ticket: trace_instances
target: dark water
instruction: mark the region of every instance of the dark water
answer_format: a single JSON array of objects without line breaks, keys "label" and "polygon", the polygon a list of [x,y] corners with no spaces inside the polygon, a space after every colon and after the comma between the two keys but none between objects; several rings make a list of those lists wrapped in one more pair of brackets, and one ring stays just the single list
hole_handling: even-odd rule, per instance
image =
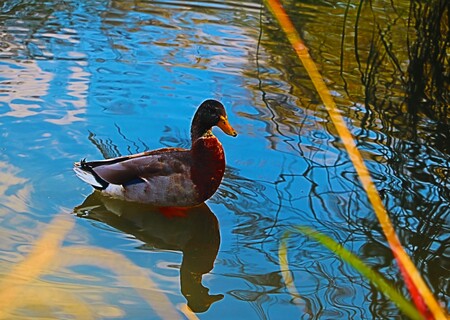
[{"label": "dark water", "polygon": [[[4,318],[117,318],[138,319],[183,317],[185,303],[202,319],[344,319],[404,317],[397,308],[363,277],[329,251],[303,235],[293,235],[288,242],[288,259],[298,296],[293,296],[283,279],[278,260],[278,246],[285,231],[296,225],[308,225],[331,237],[355,253],[407,294],[379,225],[340,140],[308,77],[275,21],[257,2],[106,1],[35,1],[5,0],[0,5],[0,176],[1,288],[11,300],[0,314]],[[448,309],[450,290],[449,204],[450,200],[448,125],[440,118],[418,110],[411,118],[401,74],[390,63],[371,69],[373,29],[392,30],[390,41],[399,64],[406,63],[405,44],[408,2],[367,7],[331,1],[311,2],[286,2],[286,7],[303,36],[356,140],[402,242],[438,300]],[[188,218],[166,218],[153,209],[98,197],[71,172],[72,163],[82,158],[95,159],[135,153],[163,146],[189,147],[189,123],[197,105],[207,98],[221,99],[239,136],[235,139],[216,132],[226,151],[227,171],[220,190],[203,206],[190,212]],[[61,235],[54,248],[36,241],[50,235]],[[40,261],[34,251],[50,255]],[[355,34],[357,18],[365,19]]]}]

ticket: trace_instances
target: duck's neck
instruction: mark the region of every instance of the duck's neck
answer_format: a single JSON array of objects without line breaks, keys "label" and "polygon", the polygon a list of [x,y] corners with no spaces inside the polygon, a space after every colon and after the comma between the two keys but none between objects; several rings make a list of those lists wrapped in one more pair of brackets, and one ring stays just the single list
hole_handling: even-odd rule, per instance
[{"label": "duck's neck", "polygon": [[222,145],[217,138],[213,135],[210,130],[201,137],[194,141],[191,150],[193,163],[191,172],[191,176],[199,194],[203,201],[209,198],[216,191],[220,184],[225,170],[225,157]]},{"label": "duck's neck", "polygon": [[198,125],[194,120],[193,123],[191,127],[191,141],[192,145],[193,145],[195,141],[204,136],[208,136],[212,135],[212,133],[211,128],[205,128]]}]

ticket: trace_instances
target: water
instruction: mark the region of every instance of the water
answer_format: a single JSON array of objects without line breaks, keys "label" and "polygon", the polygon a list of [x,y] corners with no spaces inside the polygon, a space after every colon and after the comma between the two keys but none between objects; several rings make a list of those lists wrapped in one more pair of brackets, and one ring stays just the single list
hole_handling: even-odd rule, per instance
[{"label": "water", "polygon": [[[185,303],[202,319],[331,319],[403,317],[396,307],[365,279],[325,248],[302,235],[292,235],[288,243],[289,264],[299,296],[292,296],[283,279],[278,260],[278,247],[285,231],[296,225],[307,225],[325,233],[351,250],[405,292],[404,286],[374,214],[341,142],[304,70],[272,17],[257,2],[97,1],[34,1],[6,0],[0,6],[0,177],[1,287],[6,296],[2,309],[7,318],[121,318],[138,319],[183,317]],[[368,49],[360,39],[359,66],[354,59],[354,42],[351,33],[357,6],[349,8],[343,60],[339,51],[346,5],[332,2],[286,2],[286,6],[320,68],[360,148],[404,246],[439,300],[448,308],[450,255],[448,246],[450,189],[447,128],[431,117],[420,116],[413,127],[401,114],[403,90],[391,68],[380,69],[378,81],[385,84],[381,92],[360,84]],[[190,212],[188,218],[176,217],[169,220],[153,209],[102,198],[74,176],[71,164],[85,157],[90,160],[134,153],[164,146],[189,147],[189,124],[196,107],[208,97],[222,101],[239,136],[235,139],[215,131],[225,148],[228,167],[221,188],[204,206]],[[370,23],[358,33],[368,35],[373,29]],[[400,23],[392,26],[402,31]]]}]

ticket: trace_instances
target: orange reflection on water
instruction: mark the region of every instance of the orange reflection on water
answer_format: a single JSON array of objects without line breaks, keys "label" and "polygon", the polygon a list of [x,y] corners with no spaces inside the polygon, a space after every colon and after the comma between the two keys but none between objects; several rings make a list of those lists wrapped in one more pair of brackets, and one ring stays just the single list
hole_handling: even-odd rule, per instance
[{"label": "orange reflection on water", "polygon": [[[74,229],[76,220],[69,214],[58,214],[42,231],[41,237],[33,243],[30,252],[6,272],[0,284],[0,318],[12,318],[16,319],[34,317],[59,318],[64,315],[82,319],[125,317],[127,313],[119,304],[112,305],[107,302],[112,294],[124,297],[129,289],[135,290],[159,317],[165,319],[180,319],[180,312],[190,319],[198,318],[192,311],[201,312],[208,310],[211,304],[223,298],[222,294],[210,295],[208,289],[202,285],[202,275],[212,270],[219,246],[220,237],[217,219],[206,205],[187,210],[185,217],[168,217],[153,208],[103,197],[96,192],[86,199],[84,203],[75,209],[76,214],[101,221],[130,234],[156,248],[183,251],[183,258],[180,270],[181,293],[187,298],[187,305],[174,306],[167,295],[158,287],[157,281],[161,276],[150,270],[138,266],[123,255],[108,249],[81,244],[65,245],[64,241],[69,238],[71,233],[77,233]],[[113,277],[121,285],[111,286],[104,283],[97,273],[87,274],[78,272],[76,266],[90,266],[104,270],[100,277]],[[9,268],[3,264],[0,269]]]},{"label": "orange reflection on water", "polygon": [[[127,283],[138,292],[161,318],[174,319],[180,317],[165,294],[160,291],[152,280],[147,271],[137,266],[122,255],[106,249],[86,246],[63,246],[64,239],[74,226],[75,221],[70,215],[62,214],[56,217],[44,231],[42,237],[34,243],[33,248],[29,255],[13,267],[0,283],[0,318],[27,318],[31,315],[36,317],[57,318],[63,313],[81,319],[88,319],[124,316],[125,312],[116,306],[99,303],[92,304],[83,299],[84,293],[88,296],[105,296],[111,293],[109,287],[64,283],[43,280],[43,277],[52,276],[60,276],[62,271],[67,278],[67,272],[75,273],[67,268],[80,265],[91,265],[114,272],[123,283]],[[73,278],[77,278],[76,273]]]}]

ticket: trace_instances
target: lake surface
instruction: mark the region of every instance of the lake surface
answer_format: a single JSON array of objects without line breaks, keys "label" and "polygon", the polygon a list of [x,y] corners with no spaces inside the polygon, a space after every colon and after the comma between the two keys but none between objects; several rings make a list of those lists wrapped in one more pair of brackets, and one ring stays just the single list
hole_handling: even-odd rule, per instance
[{"label": "lake surface", "polygon": [[[374,213],[345,150],[326,111],[305,72],[274,18],[257,2],[108,1],[4,0],[0,5],[0,285],[3,292],[0,315],[9,319],[45,318],[64,319],[168,319],[181,318],[222,319],[344,319],[404,318],[399,309],[365,278],[330,251],[302,234],[292,234],[288,241],[289,269],[297,295],[286,285],[278,258],[280,240],[294,225],[309,226],[333,238],[362,259],[407,295],[406,289]],[[406,115],[405,88],[390,65],[369,72],[374,26],[395,31],[395,36],[386,40],[396,44],[405,38],[408,1],[362,8],[335,1],[286,1],[286,7],[306,43],[357,142],[393,222],[400,239],[438,300],[448,310],[450,299],[450,208],[450,154],[448,124],[420,111],[412,119]],[[215,130],[226,151],[227,168],[221,188],[205,205],[190,211],[188,216],[167,218],[155,209],[101,197],[72,173],[72,164],[83,158],[90,160],[126,155],[165,146],[189,147],[189,125],[197,106],[208,97],[222,101],[239,136],[235,139]],[[392,48],[401,64],[406,62],[405,48],[398,44]],[[354,35],[358,9],[366,19]],[[378,89],[370,85],[372,77]]]}]

